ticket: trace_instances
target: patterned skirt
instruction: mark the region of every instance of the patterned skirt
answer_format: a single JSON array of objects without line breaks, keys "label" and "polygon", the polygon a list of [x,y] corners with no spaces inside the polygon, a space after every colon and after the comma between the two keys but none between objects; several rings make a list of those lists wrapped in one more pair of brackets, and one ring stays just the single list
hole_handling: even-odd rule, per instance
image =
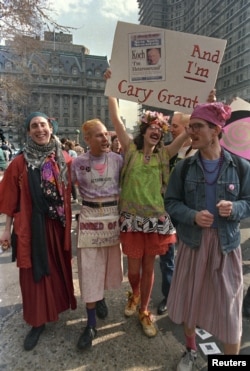
[{"label": "patterned skirt", "polygon": [[141,258],[145,255],[163,255],[169,250],[169,245],[176,242],[176,231],[168,214],[162,216],[158,218],[148,218],[137,216],[126,212],[122,212],[120,218],[120,237],[122,245],[123,253],[129,257],[137,259]]},{"label": "patterned skirt", "polygon": [[165,235],[168,234],[176,234],[176,231],[168,214],[157,217],[143,217],[136,215],[131,214],[127,212],[122,212],[120,216],[120,232],[134,232],[153,233],[157,233]]}]

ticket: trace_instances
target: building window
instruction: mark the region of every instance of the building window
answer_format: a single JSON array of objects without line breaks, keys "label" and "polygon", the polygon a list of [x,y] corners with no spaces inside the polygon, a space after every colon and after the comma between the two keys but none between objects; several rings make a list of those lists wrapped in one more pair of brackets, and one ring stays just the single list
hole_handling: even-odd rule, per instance
[{"label": "building window", "polygon": [[101,76],[101,72],[98,68],[95,72],[96,77],[100,77]]},{"label": "building window", "polygon": [[63,104],[66,105],[64,104],[69,104],[69,96],[64,96],[63,99]]},{"label": "building window", "polygon": [[12,70],[12,63],[9,61],[8,60],[5,64],[5,69],[8,71]]}]

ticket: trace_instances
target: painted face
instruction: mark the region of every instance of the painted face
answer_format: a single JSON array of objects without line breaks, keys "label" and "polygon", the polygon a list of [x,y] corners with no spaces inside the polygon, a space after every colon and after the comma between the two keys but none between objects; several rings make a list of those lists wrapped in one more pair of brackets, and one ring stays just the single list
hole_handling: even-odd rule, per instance
[{"label": "painted face", "polygon": [[195,119],[195,118],[190,120],[189,126],[188,128],[188,132],[192,140],[192,148],[195,149],[205,149],[209,146],[210,146],[215,137],[218,137],[218,133],[217,128],[216,126],[210,128],[208,124],[205,120],[199,119]]},{"label": "painted face", "polygon": [[181,115],[177,114],[172,116],[171,124],[169,128],[170,133],[171,132],[173,139],[174,139],[179,135],[185,130],[185,126],[181,123]]},{"label": "painted face", "polygon": [[53,129],[47,119],[43,117],[38,116],[31,119],[33,120],[30,121],[28,134],[35,143],[39,145],[45,145],[49,143]]},{"label": "painted face", "polygon": [[87,144],[89,145],[91,154],[98,156],[107,151],[109,144],[109,134],[106,128],[103,124],[99,123],[98,123],[93,127],[92,127],[86,139]]}]

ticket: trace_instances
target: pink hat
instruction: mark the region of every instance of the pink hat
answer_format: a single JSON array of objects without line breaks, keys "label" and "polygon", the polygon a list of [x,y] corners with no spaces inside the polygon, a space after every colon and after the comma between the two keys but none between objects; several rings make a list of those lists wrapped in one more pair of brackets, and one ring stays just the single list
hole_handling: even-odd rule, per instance
[{"label": "pink hat", "polygon": [[198,104],[194,109],[191,115],[190,119],[194,119],[195,118],[204,120],[220,127],[224,127],[227,119],[228,120],[230,118],[231,114],[231,107],[220,102],[213,102],[215,103],[210,103]]}]

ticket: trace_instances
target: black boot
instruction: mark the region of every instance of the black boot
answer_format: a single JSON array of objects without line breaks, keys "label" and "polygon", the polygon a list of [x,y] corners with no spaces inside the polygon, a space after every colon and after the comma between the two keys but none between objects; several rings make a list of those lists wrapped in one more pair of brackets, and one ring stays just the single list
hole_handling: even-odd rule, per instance
[{"label": "black boot", "polygon": [[107,317],[108,313],[108,308],[105,301],[105,298],[103,298],[103,299],[96,302],[96,313],[97,317],[101,319],[105,319]]},{"label": "black boot", "polygon": [[79,338],[77,345],[77,346],[79,350],[83,350],[92,346],[92,340],[97,336],[97,332],[96,328],[88,326],[87,326],[84,331]]},{"label": "black boot", "polygon": [[27,335],[24,341],[24,349],[28,351],[33,349],[37,344],[38,341],[41,334],[44,330],[45,328],[45,324],[42,325],[38,327],[32,327],[32,328]]},{"label": "black boot", "polygon": [[250,317],[250,286],[249,286],[246,294],[243,301],[243,315],[246,317]]},{"label": "black boot", "polygon": [[164,298],[160,303],[158,306],[157,311],[158,314],[161,315],[165,313],[166,313],[167,309],[167,298]]}]

